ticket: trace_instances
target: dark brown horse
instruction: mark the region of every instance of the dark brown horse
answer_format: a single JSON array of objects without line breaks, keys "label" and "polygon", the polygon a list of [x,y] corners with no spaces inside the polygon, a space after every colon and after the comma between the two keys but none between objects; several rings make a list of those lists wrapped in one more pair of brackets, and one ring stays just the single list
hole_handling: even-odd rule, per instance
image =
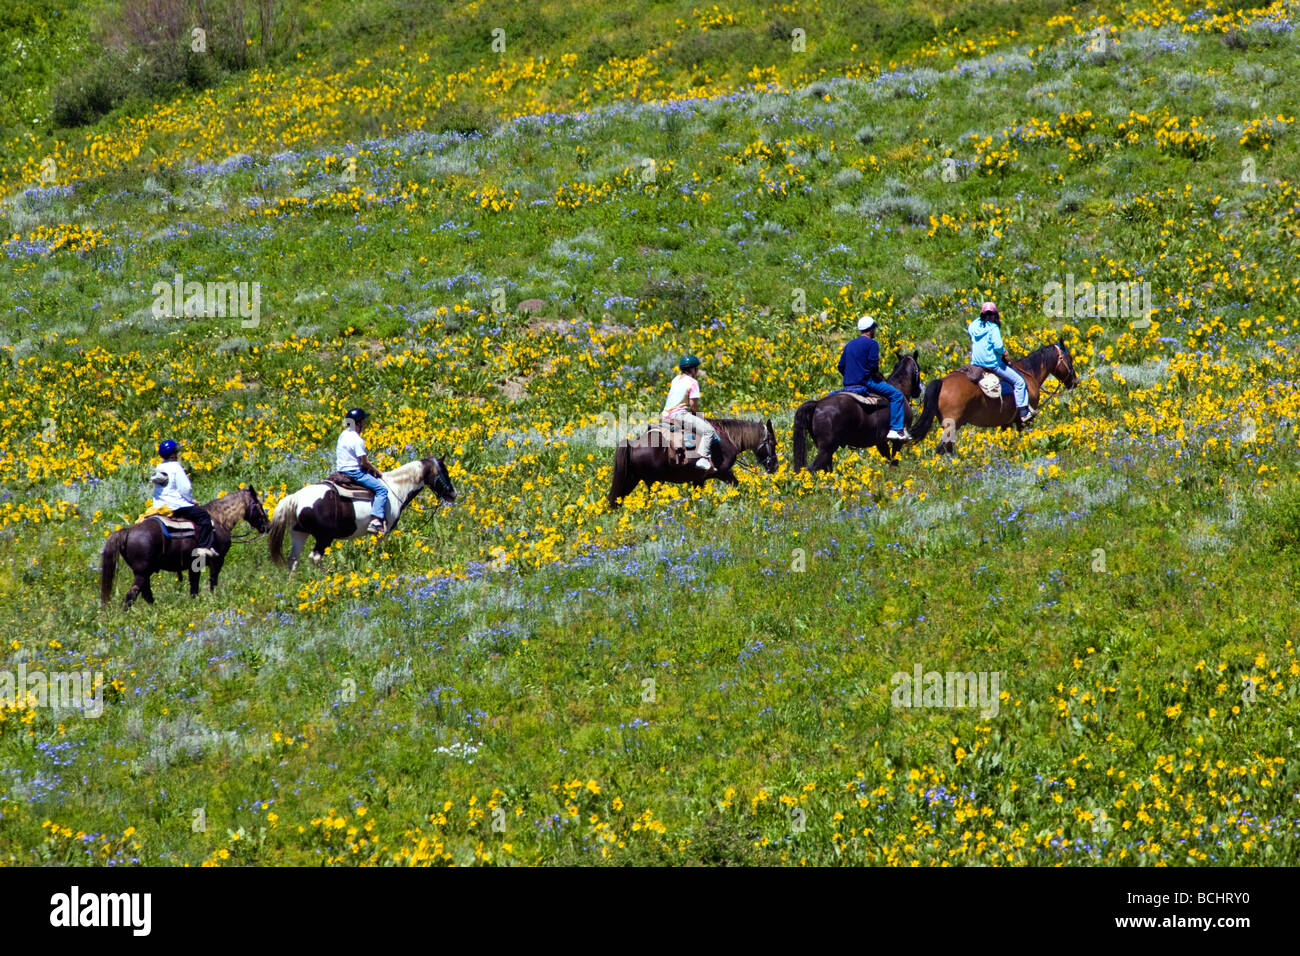
[{"label": "dark brown horse", "polygon": [[157,571],[189,572],[190,594],[197,597],[201,572],[205,566],[209,572],[210,590],[215,590],[223,563],[232,541],[232,529],[243,519],[260,534],[269,531],[270,521],[255,490],[250,486],[202,505],[211,517],[214,531],[213,546],[218,555],[207,559],[192,557],[197,539],[195,533],[165,535],[158,521],[148,518],[132,526],[116,530],[108,537],[101,555],[101,604],[107,604],[112,595],[118,556],[133,570],[134,580],[124,599],[124,610],[128,610],[139,595],[152,605],[151,577]]},{"label": "dark brown horse", "polygon": [[[833,470],[833,453],[840,447],[866,448],[875,447],[890,464],[897,464],[896,454],[903,442],[887,439],[890,417],[888,403],[875,407],[865,406],[848,393],[836,392],[824,398],[803,403],[795,413],[793,431],[793,470],[800,471],[806,465],[806,435],[810,433],[818,452],[811,466],[811,471]],[[921,393],[918,350],[910,356],[900,355],[887,381],[902,393],[907,404],[905,408],[905,426],[911,422],[912,412],[909,402]]]},{"label": "dark brown horse", "polygon": [[[964,371],[958,370],[930,383],[926,391],[922,412],[913,431],[914,440],[920,441],[929,433],[936,419],[942,421],[943,431],[937,451],[941,454],[955,453],[958,429],[968,423],[980,427],[1008,427],[1019,424],[1017,411],[1012,393],[1005,393],[997,400],[988,398]],[[1068,348],[1062,341],[1047,345],[1009,364],[1024,377],[1031,407],[1036,408],[1040,405],[1042,385],[1049,376],[1055,377],[1068,389],[1074,388],[1078,380]]]},{"label": "dark brown horse", "polygon": [[[371,501],[341,498],[332,485],[315,483],[287,496],[278,503],[272,518],[269,541],[270,554],[274,563],[295,568],[307,538],[314,537],[315,545],[309,556],[318,564],[326,548],[336,540],[365,536],[371,516]],[[385,534],[392,530],[406,506],[426,487],[433,489],[440,499],[450,502],[455,500],[455,491],[442,458],[427,458],[413,461],[385,472],[381,480],[389,486],[389,494],[385,516]],[[282,552],[285,532],[290,532],[292,543],[287,561]]]},{"label": "dark brown horse", "polygon": [[677,463],[672,449],[656,439],[655,433],[647,432],[635,439],[621,441],[615,453],[611,487],[607,497],[610,507],[614,508],[643,481],[648,485],[659,482],[702,486],[707,480],[717,479],[733,485],[737,483],[733,468],[737,458],[745,451],[753,451],[758,462],[769,474],[777,469],[776,439],[771,421],[763,422],[734,419],[706,418],[717,434],[711,456],[715,467],[707,472],[700,469],[693,462]]}]

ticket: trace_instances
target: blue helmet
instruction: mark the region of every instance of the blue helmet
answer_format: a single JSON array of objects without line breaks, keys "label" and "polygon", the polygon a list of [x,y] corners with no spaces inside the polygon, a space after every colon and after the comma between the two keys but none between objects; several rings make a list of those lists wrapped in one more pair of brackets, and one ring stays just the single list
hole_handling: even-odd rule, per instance
[{"label": "blue helmet", "polygon": [[173,454],[177,453],[180,449],[179,443],[170,439],[161,442],[158,447],[158,453],[161,458],[166,458]]}]

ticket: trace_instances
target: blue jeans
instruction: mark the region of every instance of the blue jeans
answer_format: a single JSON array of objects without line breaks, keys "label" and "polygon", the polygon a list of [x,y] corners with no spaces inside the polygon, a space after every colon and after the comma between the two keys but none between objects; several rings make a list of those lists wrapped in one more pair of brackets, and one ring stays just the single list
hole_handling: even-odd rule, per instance
[{"label": "blue jeans", "polygon": [[376,493],[372,506],[372,517],[381,520],[385,517],[388,494],[387,486],[379,479],[363,472],[359,469],[343,472],[358,483]]},{"label": "blue jeans", "polygon": [[884,380],[877,382],[872,382],[854,386],[846,386],[840,390],[860,394],[874,394],[886,398],[890,404],[890,430],[901,431],[905,428],[905,400],[901,392]]},{"label": "blue jeans", "polygon": [[1012,368],[1004,366],[1005,367],[992,367],[991,371],[1002,380],[1012,385],[1015,403],[1018,409],[1024,410],[1028,408],[1029,404],[1026,385],[1022,376]]}]

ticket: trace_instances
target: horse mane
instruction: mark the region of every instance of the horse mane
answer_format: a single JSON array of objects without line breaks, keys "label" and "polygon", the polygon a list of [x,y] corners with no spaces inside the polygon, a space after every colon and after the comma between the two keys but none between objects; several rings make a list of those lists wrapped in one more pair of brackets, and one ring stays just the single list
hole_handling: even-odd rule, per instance
[{"label": "horse mane", "polygon": [[419,458],[394,468],[384,471],[384,479],[394,491],[399,492],[399,495],[404,495],[421,481],[423,473],[423,461]]},{"label": "horse mane", "polygon": [[218,497],[200,507],[207,511],[214,525],[219,526],[228,531],[236,525],[242,519],[247,503],[247,499],[256,492],[249,486]]},{"label": "horse mane", "polygon": [[1045,377],[1048,364],[1048,353],[1055,349],[1055,344],[1048,344],[1021,358],[1011,364],[1019,366],[1031,373],[1040,380]]},{"label": "horse mane", "polygon": [[766,425],[762,422],[741,419],[721,418],[705,418],[712,426],[738,448],[757,448],[766,437]]}]

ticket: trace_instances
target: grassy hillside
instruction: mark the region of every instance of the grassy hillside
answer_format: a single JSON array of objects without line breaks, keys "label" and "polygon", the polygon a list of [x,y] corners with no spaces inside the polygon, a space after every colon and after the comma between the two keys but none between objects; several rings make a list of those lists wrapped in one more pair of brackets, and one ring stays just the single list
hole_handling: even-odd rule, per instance
[{"label": "grassy hillside", "polygon": [[[22,703],[0,709],[0,861],[90,863],[547,862],[1249,864],[1297,861],[1296,691],[1300,684],[1292,596],[1300,530],[1295,350],[1299,318],[1295,5],[805,4],[651,5],[635,20],[611,6],[493,3],[433,7],[399,2],[316,11],[283,61],[222,76],[208,89],[131,102],[84,128],[28,123],[0,151],[9,238],[0,257],[0,341],[10,365],[0,403],[0,614],[12,622],[0,669],[98,670],[110,684],[102,717]],[[289,579],[269,562],[262,539],[237,543],[217,592],[192,603],[163,575],[154,606],[98,608],[99,551],[107,534],[142,511],[157,440],[179,438],[201,498],[253,483],[270,504],[328,470],[341,411],[359,403],[376,419],[367,440],[380,467],[445,452],[460,500],[443,508],[422,497],[388,539],[340,545]],[[926,381],[965,361],[965,324],[987,297],[1001,303],[1014,354],[1063,338],[1083,379],[1022,434],[964,430],[957,458],[935,457],[933,436],[891,469],[875,454],[839,453],[833,475],[789,470],[792,410],[836,386],[835,359],[863,309],[881,320],[885,352],[919,349]],[[775,422],[784,463],[776,476],[744,471],[739,487],[641,490],[611,514],[606,418],[655,412],[680,351],[703,356],[706,410]],[[999,674],[997,710],[895,706],[894,675],[916,669]],[[1127,316],[1046,314],[1046,289],[1066,278],[1151,284],[1150,327]],[[258,283],[259,315],[156,317],[154,288],[181,280]]]}]

